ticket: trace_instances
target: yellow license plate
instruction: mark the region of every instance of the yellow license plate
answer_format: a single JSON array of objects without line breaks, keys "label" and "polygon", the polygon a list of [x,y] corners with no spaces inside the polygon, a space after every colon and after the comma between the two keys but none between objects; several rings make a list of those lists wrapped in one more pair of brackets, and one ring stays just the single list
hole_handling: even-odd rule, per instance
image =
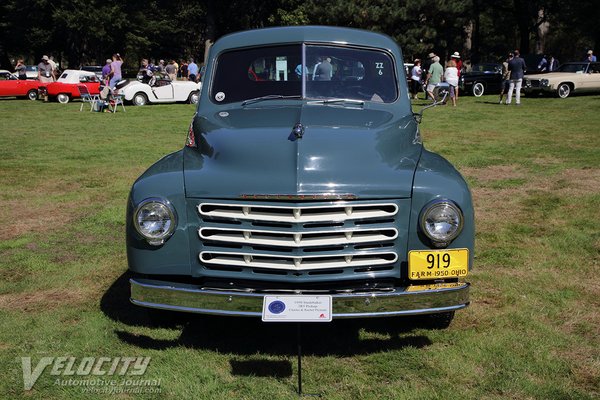
[{"label": "yellow license plate", "polygon": [[414,250],[409,252],[408,271],[409,279],[414,280],[424,280],[441,279],[462,277],[468,275],[469,249],[448,249],[446,250],[436,250],[418,251]]}]

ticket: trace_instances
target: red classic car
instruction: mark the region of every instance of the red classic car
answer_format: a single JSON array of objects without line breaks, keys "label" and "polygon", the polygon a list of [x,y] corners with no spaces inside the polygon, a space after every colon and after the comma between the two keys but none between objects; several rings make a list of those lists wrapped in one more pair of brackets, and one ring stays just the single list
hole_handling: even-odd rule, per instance
[{"label": "red classic car", "polygon": [[32,100],[36,100],[38,96],[38,89],[40,82],[36,80],[19,80],[15,75],[8,71],[4,70],[0,70],[0,97],[26,97]]},{"label": "red classic car", "polygon": [[59,79],[55,82],[40,85],[40,89],[47,91],[49,97],[56,98],[58,102],[65,104],[69,102],[71,99],[80,98],[78,87],[80,85],[85,85],[92,95],[99,93],[99,89],[100,83],[95,74],[92,72],[80,70],[74,70],[66,69],[61,75]]}]

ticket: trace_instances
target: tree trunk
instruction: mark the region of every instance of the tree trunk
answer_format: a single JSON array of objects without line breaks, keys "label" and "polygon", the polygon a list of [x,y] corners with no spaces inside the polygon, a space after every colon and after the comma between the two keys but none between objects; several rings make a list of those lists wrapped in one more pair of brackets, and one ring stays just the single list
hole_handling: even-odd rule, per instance
[{"label": "tree trunk", "polygon": [[517,23],[519,36],[519,49],[522,54],[528,54],[530,51],[530,17],[528,12],[527,1],[525,0],[514,0],[515,8],[515,19]]}]

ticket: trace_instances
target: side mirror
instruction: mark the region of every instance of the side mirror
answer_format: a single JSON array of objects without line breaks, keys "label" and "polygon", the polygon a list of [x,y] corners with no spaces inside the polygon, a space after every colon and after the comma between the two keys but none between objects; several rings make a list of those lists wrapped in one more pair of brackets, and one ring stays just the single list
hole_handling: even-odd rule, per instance
[{"label": "side mirror", "polygon": [[450,85],[446,82],[441,82],[436,84],[433,92],[434,96],[434,102],[431,104],[424,107],[417,113],[412,113],[417,123],[421,123],[423,114],[425,110],[436,106],[441,104],[445,104],[446,100],[449,95],[450,91]]}]

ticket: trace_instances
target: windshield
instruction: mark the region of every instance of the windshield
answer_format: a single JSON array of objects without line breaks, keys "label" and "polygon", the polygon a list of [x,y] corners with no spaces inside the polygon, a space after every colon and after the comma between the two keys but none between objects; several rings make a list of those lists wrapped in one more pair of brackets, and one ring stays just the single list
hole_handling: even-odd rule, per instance
[{"label": "windshield", "polygon": [[472,71],[475,72],[485,72],[496,73],[501,72],[501,66],[500,66],[496,64],[477,64],[472,67]]},{"label": "windshield", "polygon": [[390,55],[384,51],[360,49],[340,46],[306,45],[297,44],[293,45],[254,48],[225,52],[218,58],[210,94],[212,101],[221,104],[249,100],[287,98],[294,97],[320,100],[333,99],[343,99],[364,101],[393,102],[398,96],[395,70],[393,61]]},{"label": "windshield", "polygon": [[559,67],[557,71],[558,72],[582,73],[585,73],[587,69],[588,64],[586,63],[575,63],[571,64],[564,64]]}]

